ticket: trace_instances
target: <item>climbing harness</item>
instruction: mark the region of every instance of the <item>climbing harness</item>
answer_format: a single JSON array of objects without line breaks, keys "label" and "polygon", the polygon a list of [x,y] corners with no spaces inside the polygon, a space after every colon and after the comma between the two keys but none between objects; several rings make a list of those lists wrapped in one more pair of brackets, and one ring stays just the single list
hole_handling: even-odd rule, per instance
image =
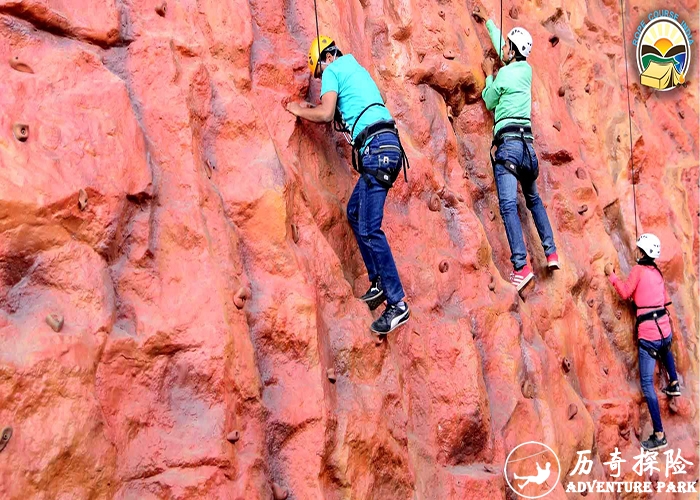
[{"label": "climbing harness", "polygon": [[638,235],[637,212],[636,185],[637,181],[633,157],[633,149],[631,111],[631,105],[629,88],[628,61],[624,29],[625,25],[625,21],[624,0],[620,0],[621,16],[621,24],[623,51],[625,62],[626,88],[627,94],[628,121],[629,127],[630,155],[630,163],[632,171],[632,180],[633,202],[634,211],[635,233],[635,240]]},{"label": "climbing harness", "polygon": [[[352,130],[348,130],[347,125],[340,117],[340,113],[337,107],[334,122],[334,129],[344,134],[348,142],[352,147],[352,165],[355,170],[362,175],[368,174],[374,176],[380,184],[388,189],[392,187],[402,168],[407,183],[407,170],[410,166],[407,156],[401,142],[396,124],[393,120],[382,120],[369,125],[362,130],[353,141],[355,127],[365,112],[369,109],[376,106],[386,107],[383,103],[372,103],[363,109],[353,124]],[[361,152],[370,139],[382,133],[391,133],[396,136],[399,146],[394,148],[398,150],[400,157],[396,169],[378,168],[376,170],[364,169]],[[389,150],[394,147],[386,146]]]},{"label": "climbing harness", "polygon": [[[533,143],[531,126],[527,125],[507,124],[495,134],[489,151],[493,168],[498,163],[493,155],[493,148],[498,147],[508,140],[520,140],[528,156],[528,161],[527,165],[520,163],[516,164],[509,160],[502,161],[500,162],[508,171],[522,182],[533,182],[538,178],[539,172],[539,166],[533,163],[528,145]],[[515,120],[525,120],[530,121],[530,117],[502,117],[494,123],[494,130],[497,123],[506,119]],[[510,134],[518,134],[516,137]]]}]

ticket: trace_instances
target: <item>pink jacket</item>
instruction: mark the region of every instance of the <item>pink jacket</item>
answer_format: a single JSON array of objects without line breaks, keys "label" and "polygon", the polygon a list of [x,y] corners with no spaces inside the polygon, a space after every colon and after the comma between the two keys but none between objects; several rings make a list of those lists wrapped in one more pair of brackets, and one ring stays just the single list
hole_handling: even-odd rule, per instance
[{"label": "pink jacket", "polygon": [[[665,289],[663,278],[657,270],[650,266],[635,265],[632,270],[627,280],[623,281],[613,273],[609,278],[611,283],[621,297],[625,300],[632,297],[637,307],[637,316],[647,313],[655,309],[661,309],[670,299]],[[657,342],[661,337],[655,321],[645,321],[639,325],[638,338]],[[667,315],[657,320],[664,338],[668,337],[671,333],[670,317]]]}]

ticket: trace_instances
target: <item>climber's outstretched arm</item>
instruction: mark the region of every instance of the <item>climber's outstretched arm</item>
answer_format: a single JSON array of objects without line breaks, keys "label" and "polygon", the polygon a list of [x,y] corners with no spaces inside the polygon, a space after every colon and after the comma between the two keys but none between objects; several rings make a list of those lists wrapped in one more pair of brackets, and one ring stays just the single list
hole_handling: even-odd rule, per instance
[{"label": "climber's outstretched arm", "polygon": [[502,60],[506,54],[505,42],[500,31],[493,21],[488,17],[488,13],[480,2],[477,2],[471,14],[480,22],[485,22],[491,41],[497,53]]},{"label": "climber's outstretched arm", "polygon": [[622,280],[615,274],[611,264],[608,264],[605,271],[608,276],[611,283],[622,299],[626,300],[632,296],[638,285],[641,274],[641,268],[638,266],[634,266],[627,280]]},{"label": "climber's outstretched arm", "polygon": [[486,22],[486,27],[488,31],[491,41],[497,53],[502,61],[507,54],[506,47],[505,49],[506,44],[502,36],[501,32],[492,20],[488,19]]},{"label": "climber's outstretched arm", "polygon": [[311,103],[305,102],[301,103],[291,102],[287,104],[286,109],[294,115],[307,120],[318,123],[324,123],[331,122],[334,116],[337,99],[337,93],[331,91],[323,94],[320,105],[314,107]]}]

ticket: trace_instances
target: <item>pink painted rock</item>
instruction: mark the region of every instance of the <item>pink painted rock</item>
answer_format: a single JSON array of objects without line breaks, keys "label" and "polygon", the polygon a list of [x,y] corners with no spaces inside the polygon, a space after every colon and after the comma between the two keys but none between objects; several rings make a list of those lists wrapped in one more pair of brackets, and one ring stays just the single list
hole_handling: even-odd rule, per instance
[{"label": "pink painted rock", "polygon": [[[698,64],[692,63],[688,87],[661,95],[639,85],[633,59],[630,68],[635,175],[631,170],[624,81],[619,42],[619,18],[574,1],[564,13],[546,4],[524,2],[503,19],[526,25],[533,35],[533,113],[541,175],[538,184],[565,268],[549,275],[531,218],[524,213],[524,230],[536,279],[522,299],[506,284],[511,266],[488,154],[494,120],[482,103],[485,27],[474,22],[465,3],[407,2],[319,2],[319,20],[341,49],[365,65],[381,86],[411,162],[408,185],[400,178],[387,197],[384,224],[412,310],[411,321],[377,345],[367,328],[376,315],[357,299],[369,282],[344,210],[356,181],[347,144],[330,127],[297,121],[281,104],[308,95],[317,104],[320,82],[309,77],[306,60],[313,24],[313,2],[295,3],[293,15],[284,1],[225,0],[130,2],[99,0],[0,0],[0,62],[4,68],[0,91],[0,428],[13,427],[13,438],[0,455],[0,498],[242,498],[269,499],[276,482],[290,498],[490,499],[507,497],[502,467],[508,452],[523,441],[542,441],[554,448],[568,469],[581,449],[597,449],[601,464],[617,446],[629,462],[639,450],[634,434],[649,435],[648,413],[638,385],[632,316],[602,275],[602,263],[613,260],[625,275],[633,262],[634,218],[631,182],[636,181],[638,230],[659,234],[664,250],[659,262],[674,303],[674,354],[684,383],[682,399],[660,405],[671,444],[697,465],[698,358],[696,350],[698,243]],[[59,311],[67,320],[59,335],[46,324],[46,317]],[[639,19],[659,6],[644,0],[635,4]],[[692,12],[696,3],[678,0],[678,12]],[[26,125],[26,141],[16,138],[15,124]],[[588,480],[604,480],[604,467],[596,467]],[[343,377],[331,386],[329,366]],[[495,14],[499,4],[490,0],[484,7]],[[625,24],[628,45],[636,26]],[[245,438],[231,445],[233,428]],[[551,125],[567,116],[560,132]],[[569,421],[569,404],[578,410]]]}]

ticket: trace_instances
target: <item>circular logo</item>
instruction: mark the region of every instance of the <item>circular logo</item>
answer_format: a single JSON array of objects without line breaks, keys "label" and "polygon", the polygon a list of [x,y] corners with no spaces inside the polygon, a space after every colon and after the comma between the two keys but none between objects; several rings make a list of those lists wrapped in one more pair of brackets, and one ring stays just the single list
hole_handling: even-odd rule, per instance
[{"label": "circular logo", "polygon": [[636,51],[637,64],[641,77],[641,84],[663,91],[668,91],[685,82],[685,78],[689,69],[690,59],[690,44],[686,33],[678,22],[671,18],[660,17],[655,19],[645,26],[640,35]]},{"label": "circular logo", "polygon": [[516,495],[530,499],[536,499],[544,497],[553,491],[559,482],[561,467],[558,457],[550,447],[540,442],[530,441],[519,445],[512,450],[506,459],[504,470],[504,476],[509,487]]}]

